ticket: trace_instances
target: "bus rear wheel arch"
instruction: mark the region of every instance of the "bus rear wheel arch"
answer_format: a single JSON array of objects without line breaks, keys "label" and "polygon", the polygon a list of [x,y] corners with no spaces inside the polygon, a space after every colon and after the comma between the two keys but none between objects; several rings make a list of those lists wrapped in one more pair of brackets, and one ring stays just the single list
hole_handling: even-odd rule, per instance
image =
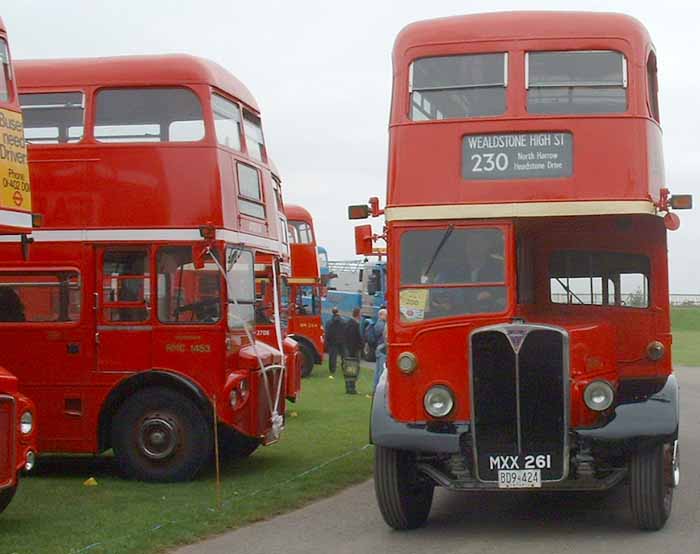
[{"label": "bus rear wheel arch", "polygon": [[126,477],[137,480],[155,482],[172,482],[192,480],[210,458],[213,448],[211,423],[191,399],[179,392],[168,388],[151,387],[139,390],[131,396],[120,406],[113,419],[112,430],[112,443],[119,468]]}]

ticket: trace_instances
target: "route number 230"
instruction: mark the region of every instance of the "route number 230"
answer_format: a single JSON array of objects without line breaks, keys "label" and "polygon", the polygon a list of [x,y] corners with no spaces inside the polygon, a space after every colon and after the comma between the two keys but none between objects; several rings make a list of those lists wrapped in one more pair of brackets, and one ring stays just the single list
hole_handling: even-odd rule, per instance
[{"label": "route number 230", "polygon": [[497,154],[490,153],[482,154],[474,154],[470,157],[473,163],[472,172],[491,172],[495,170],[500,171],[505,171],[508,167],[509,163],[508,156],[502,152]]}]

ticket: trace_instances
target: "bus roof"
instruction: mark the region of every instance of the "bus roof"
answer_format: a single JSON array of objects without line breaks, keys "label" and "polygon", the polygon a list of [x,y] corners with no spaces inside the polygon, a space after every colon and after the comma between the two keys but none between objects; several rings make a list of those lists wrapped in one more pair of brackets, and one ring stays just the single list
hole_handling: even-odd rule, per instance
[{"label": "bus roof", "polygon": [[247,87],[233,75],[218,64],[209,60],[185,54],[122,56],[116,57],[28,60],[15,61],[15,67],[18,81],[22,89],[54,87],[97,86],[143,86],[185,84],[201,84],[213,86],[227,93],[241,101],[256,111],[260,111],[257,102]]},{"label": "bus roof", "polygon": [[5,26],[3,21],[1,16],[0,18],[0,33],[2,33],[6,32]]},{"label": "bus roof", "polygon": [[288,220],[297,221],[304,221],[312,223],[313,219],[309,211],[299,205],[285,204],[285,211]]},{"label": "bus roof", "polygon": [[422,21],[409,24],[400,32],[395,42],[394,52],[401,57],[412,47],[430,44],[445,44],[459,42],[502,40],[604,38],[620,38],[628,40],[634,44],[651,42],[648,32],[638,20],[630,16],[617,13],[558,11],[514,11],[508,12],[487,13],[448,17]]}]

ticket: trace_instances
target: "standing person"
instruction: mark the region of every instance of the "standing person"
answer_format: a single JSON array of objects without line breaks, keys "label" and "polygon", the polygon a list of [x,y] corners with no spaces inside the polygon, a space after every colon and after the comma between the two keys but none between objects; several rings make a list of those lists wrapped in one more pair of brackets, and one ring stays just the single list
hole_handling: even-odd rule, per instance
[{"label": "standing person", "polygon": [[332,310],[332,316],[325,326],[325,337],[329,358],[329,370],[331,375],[335,373],[336,369],[337,359],[339,357],[343,359],[345,355],[344,352],[344,323],[339,313],[338,308],[334,307]]},{"label": "standing person", "polygon": [[356,382],[359,375],[360,366],[359,365],[363,344],[363,338],[360,329],[360,308],[354,308],[352,314],[352,318],[345,323],[344,344],[343,372],[345,377],[346,393],[351,394],[356,394]]},{"label": "standing person", "polygon": [[363,345],[363,338],[360,329],[360,308],[354,308],[352,312],[352,318],[347,320],[345,324],[344,342],[345,346],[345,356],[347,357],[359,359]]},{"label": "standing person", "polygon": [[378,318],[373,330],[377,346],[375,352],[375,363],[374,382],[373,393],[375,391],[386,361],[386,340],[387,328],[386,323],[387,313],[387,309],[380,309],[378,313]]}]

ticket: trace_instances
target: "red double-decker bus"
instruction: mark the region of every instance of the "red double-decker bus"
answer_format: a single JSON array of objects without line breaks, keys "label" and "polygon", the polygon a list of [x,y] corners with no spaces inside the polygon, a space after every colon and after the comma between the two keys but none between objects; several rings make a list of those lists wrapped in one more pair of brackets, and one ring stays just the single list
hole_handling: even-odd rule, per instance
[{"label": "red double-decker bus", "polygon": [[316,237],[312,217],[309,211],[300,206],[287,204],[285,208],[288,221],[291,262],[291,274],[288,280],[288,291],[289,307],[288,334],[299,343],[303,361],[302,375],[307,376],[311,374],[314,364],[321,363],[324,350],[324,331],[321,316],[321,290],[322,286]]},{"label": "red double-decker bus", "polygon": [[[31,192],[26,150],[24,141],[22,121],[18,99],[16,81],[10,57],[6,31],[1,17],[0,20],[0,235],[11,233],[30,233],[32,228],[31,203]],[[31,470],[35,462],[35,410],[31,401],[18,392],[17,378],[0,366],[0,512],[4,511],[14,496],[18,485],[18,475],[21,470]],[[7,298],[8,291],[0,286],[0,299]],[[1,342],[3,353],[9,345]]]},{"label": "red double-decker bus", "polygon": [[35,408],[31,401],[25,396],[18,392],[17,378],[0,366],[0,513],[4,511],[16,493],[19,480],[19,472],[23,470],[31,470],[35,463],[36,436],[35,429]]},{"label": "red double-decker bus", "polygon": [[[306,209],[295,205],[285,205],[280,202],[280,222],[285,225],[283,242],[289,246],[289,256],[288,263],[280,265],[274,270],[269,256],[257,256],[256,261],[256,331],[258,338],[274,346],[278,336],[289,337],[298,343],[301,357],[301,377],[307,377],[312,373],[314,364],[321,363],[324,350],[324,332],[321,317],[321,279],[312,217]],[[275,292],[278,304],[282,306],[279,324],[275,314]],[[282,187],[279,179],[272,173],[277,187]]]},{"label": "red double-decker bus", "polygon": [[[678,384],[672,366],[666,234],[680,223],[670,208],[690,207],[690,196],[670,196],[665,182],[657,92],[657,57],[647,31],[638,21],[620,14],[518,12],[454,17],[409,24],[395,42],[386,221],[389,272],[387,369],[374,398],[370,435],[376,447],[375,479],[378,504],[388,525],[401,529],[419,526],[428,518],[435,485],[455,490],[603,490],[627,480],[632,512],[641,529],[661,529],[670,514],[674,487],[678,485]],[[357,228],[358,251],[369,251],[372,239],[370,226]],[[350,207],[351,218],[381,213],[375,200],[371,206]]]},{"label": "red double-decker bus", "polygon": [[11,62],[5,27],[0,18],[0,229],[4,232],[30,232],[32,228],[31,203],[31,191],[21,112],[18,101],[16,79]]},{"label": "red double-decker bus", "polygon": [[211,456],[215,427],[223,429],[222,440],[242,455],[277,440],[284,424],[285,396],[290,395],[285,368],[297,364],[298,352],[290,341],[285,353],[254,340],[255,257],[260,251],[276,257],[284,253],[272,201],[273,189],[258,105],[248,89],[230,73],[214,63],[185,55],[18,62],[16,66],[30,158],[35,207],[44,217],[23,257],[14,237],[5,237],[0,247],[0,287],[12,292],[14,303],[0,303],[0,336],[4,346],[3,363],[20,377],[21,389],[36,401],[43,424],[39,437],[39,453],[100,453],[113,447],[120,468],[129,477],[156,482],[191,479]]}]

